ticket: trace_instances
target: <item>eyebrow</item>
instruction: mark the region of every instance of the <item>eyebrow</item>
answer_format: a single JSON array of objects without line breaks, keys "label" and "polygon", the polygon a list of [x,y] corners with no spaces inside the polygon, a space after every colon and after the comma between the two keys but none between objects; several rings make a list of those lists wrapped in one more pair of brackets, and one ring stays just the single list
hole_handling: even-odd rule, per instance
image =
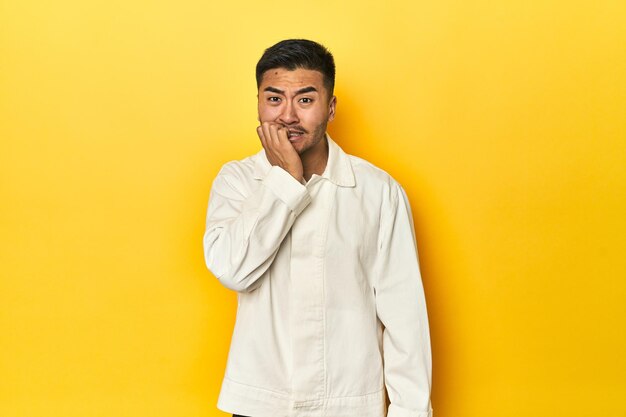
[{"label": "eyebrow", "polygon": [[[313,92],[317,92],[316,88],[312,86],[308,86],[300,89],[296,91],[295,95],[304,94],[304,93]],[[269,86],[264,89],[264,91],[266,91],[284,95],[284,91],[274,87],[270,86]]]}]

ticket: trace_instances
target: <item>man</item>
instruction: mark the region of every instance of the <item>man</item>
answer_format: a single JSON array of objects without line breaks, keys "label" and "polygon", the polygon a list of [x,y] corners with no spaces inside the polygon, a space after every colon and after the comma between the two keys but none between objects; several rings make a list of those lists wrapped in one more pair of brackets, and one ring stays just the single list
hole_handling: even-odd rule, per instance
[{"label": "man", "polygon": [[337,100],[334,94],[335,65],[331,52],[317,43],[303,39],[282,41],[266,50],[257,65],[259,136],[263,149],[245,159],[226,163],[215,178],[210,195],[203,245],[206,264],[222,284],[238,293],[237,317],[217,407],[225,412],[254,417],[322,416],[331,417],[431,417],[431,355],[429,326],[409,202],[403,189],[390,175],[365,160],[345,153],[326,131],[327,123],[334,120]]}]

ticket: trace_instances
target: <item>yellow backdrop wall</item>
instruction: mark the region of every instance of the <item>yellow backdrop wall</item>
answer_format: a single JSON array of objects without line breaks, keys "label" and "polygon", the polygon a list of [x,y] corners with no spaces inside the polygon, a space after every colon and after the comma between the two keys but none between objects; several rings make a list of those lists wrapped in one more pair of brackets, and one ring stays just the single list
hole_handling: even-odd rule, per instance
[{"label": "yellow backdrop wall", "polygon": [[391,173],[406,189],[413,207],[431,327],[434,367],[433,405],[436,417],[569,416],[626,416],[626,4],[622,1],[429,1],[407,2],[318,1],[313,3],[101,0],[21,1],[0,1],[0,417],[152,417],[225,416],[215,407],[234,321],[237,295],[219,284],[204,266],[201,242],[211,182],[223,162],[248,156],[261,148],[257,138],[255,65],[264,48],[284,38],[301,37],[317,40],[329,46],[337,61],[337,116],[329,132],[347,151],[367,159]]}]

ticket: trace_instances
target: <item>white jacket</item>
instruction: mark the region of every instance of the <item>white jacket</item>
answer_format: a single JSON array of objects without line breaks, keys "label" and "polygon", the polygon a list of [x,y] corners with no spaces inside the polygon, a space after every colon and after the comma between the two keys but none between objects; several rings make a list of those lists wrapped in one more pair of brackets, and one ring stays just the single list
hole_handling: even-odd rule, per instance
[{"label": "white jacket", "polygon": [[263,150],[242,160],[225,163],[215,179],[211,189],[203,244],[206,265],[224,286],[238,292],[238,308],[226,369],[217,406],[222,411],[256,417],[431,417],[431,350],[428,318],[416,246],[411,210],[404,190],[390,175],[365,160],[345,153],[327,134],[329,153],[326,169],[321,176],[314,174],[304,186],[282,168],[270,165]]}]

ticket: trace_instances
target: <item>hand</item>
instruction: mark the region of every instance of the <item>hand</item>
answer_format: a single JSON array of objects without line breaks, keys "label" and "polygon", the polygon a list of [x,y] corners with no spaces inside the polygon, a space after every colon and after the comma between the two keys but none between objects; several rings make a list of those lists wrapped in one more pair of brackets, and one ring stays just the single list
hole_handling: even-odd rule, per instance
[{"label": "hand", "polygon": [[280,167],[287,171],[299,182],[303,183],[303,169],[302,162],[296,150],[288,139],[287,128],[276,123],[268,122],[264,122],[256,129],[266,154],[267,158],[271,165]]}]

